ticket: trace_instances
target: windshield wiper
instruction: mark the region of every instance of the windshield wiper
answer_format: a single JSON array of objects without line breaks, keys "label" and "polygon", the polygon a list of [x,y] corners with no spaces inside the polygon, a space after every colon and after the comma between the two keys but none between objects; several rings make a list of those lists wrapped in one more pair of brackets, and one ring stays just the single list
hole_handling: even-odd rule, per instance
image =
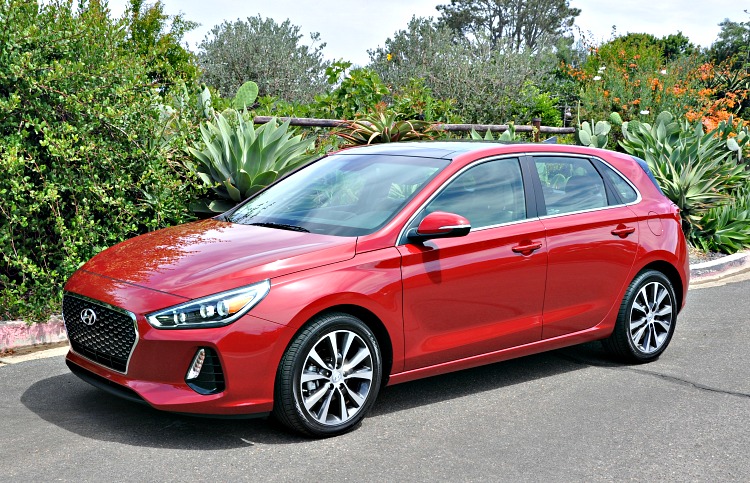
[{"label": "windshield wiper", "polygon": [[280,223],[268,222],[258,222],[254,223],[250,223],[249,225],[259,226],[264,227],[275,228],[293,231],[302,232],[310,232],[309,230],[303,227],[294,225]]}]

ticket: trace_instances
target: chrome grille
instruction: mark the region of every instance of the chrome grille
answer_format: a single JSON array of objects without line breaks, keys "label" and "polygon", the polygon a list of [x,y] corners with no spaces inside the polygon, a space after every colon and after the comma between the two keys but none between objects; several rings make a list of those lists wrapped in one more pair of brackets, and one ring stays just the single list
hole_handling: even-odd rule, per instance
[{"label": "chrome grille", "polygon": [[[122,373],[126,372],[130,356],[138,339],[134,314],[98,301],[74,294],[66,293],[63,298],[63,317],[69,340],[73,351],[101,365]],[[93,310],[95,317],[94,321],[89,310]]]}]

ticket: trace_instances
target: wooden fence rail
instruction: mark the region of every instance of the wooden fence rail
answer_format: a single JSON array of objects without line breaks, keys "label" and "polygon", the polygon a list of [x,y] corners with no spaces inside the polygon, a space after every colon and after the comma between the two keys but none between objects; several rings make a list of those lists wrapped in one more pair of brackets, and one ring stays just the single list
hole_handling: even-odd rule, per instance
[{"label": "wooden fence rail", "polygon": [[[469,132],[473,130],[480,132],[492,131],[493,132],[503,132],[508,130],[509,126],[505,124],[498,125],[490,124],[458,124],[436,123],[432,129],[453,132]],[[531,132],[535,133],[535,140],[539,142],[538,135],[540,133],[556,135],[563,134],[571,134],[575,133],[575,128],[571,127],[559,127],[541,126],[539,118],[534,120],[532,125],[520,125],[514,126],[516,132]],[[325,119],[286,117],[279,117],[280,122],[290,120],[290,125],[310,127],[319,127],[334,128],[346,123],[346,121],[329,119]],[[253,119],[255,124],[264,124],[268,122],[273,118],[269,116],[257,116]]]}]

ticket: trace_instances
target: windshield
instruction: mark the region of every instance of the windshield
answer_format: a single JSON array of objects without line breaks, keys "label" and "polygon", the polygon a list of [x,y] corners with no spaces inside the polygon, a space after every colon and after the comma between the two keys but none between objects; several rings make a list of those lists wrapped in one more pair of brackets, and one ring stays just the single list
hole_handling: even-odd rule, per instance
[{"label": "windshield", "polygon": [[341,236],[359,236],[371,233],[385,225],[431,179],[448,164],[450,160],[378,154],[369,155],[365,154],[353,155],[340,154],[326,157],[306,167],[275,184],[249,201],[226,218],[231,222]]}]

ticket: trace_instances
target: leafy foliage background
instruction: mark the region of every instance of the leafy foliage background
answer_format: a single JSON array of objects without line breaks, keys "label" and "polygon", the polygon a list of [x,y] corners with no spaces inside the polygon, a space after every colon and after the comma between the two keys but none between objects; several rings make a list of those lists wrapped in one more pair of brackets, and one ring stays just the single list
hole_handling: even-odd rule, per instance
[{"label": "leafy foliage background", "polygon": [[39,6],[35,0],[0,0],[0,173],[0,304],[0,318],[27,315],[34,318],[58,309],[62,285],[78,266],[99,251],[133,235],[191,219],[185,207],[195,185],[182,179],[174,158],[175,146],[158,143],[160,128],[160,85],[152,79],[153,69],[133,48],[126,29],[97,2],[86,3],[76,10],[69,1]]}]

